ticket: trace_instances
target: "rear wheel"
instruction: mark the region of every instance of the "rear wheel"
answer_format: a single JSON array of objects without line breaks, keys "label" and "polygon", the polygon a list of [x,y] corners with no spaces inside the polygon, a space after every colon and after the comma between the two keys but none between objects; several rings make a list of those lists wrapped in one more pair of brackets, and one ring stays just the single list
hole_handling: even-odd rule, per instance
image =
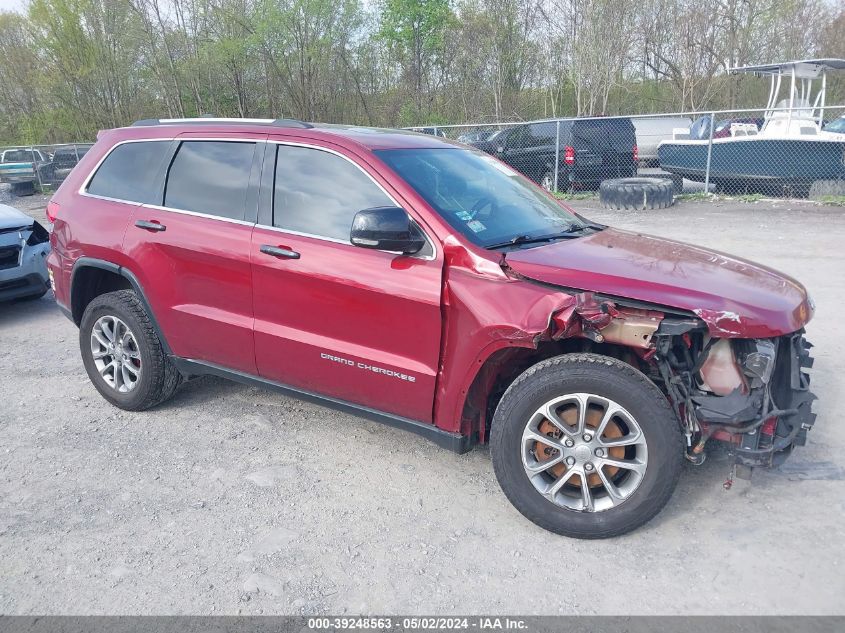
[{"label": "rear wheel", "polygon": [[162,349],[161,343],[150,320],[136,294],[129,289],[98,295],[85,309],[80,326],[80,347],[85,367],[90,379],[103,397],[114,405],[127,410],[142,410],[155,406],[172,396],[181,381],[181,375]]},{"label": "rear wheel", "polygon": [[508,498],[526,518],[553,532],[579,538],[602,538],[624,534],[648,521],[660,511],[672,494],[681,468],[683,452],[680,429],[666,399],[656,386],[638,370],[616,359],[592,354],[570,354],[546,360],[525,371],[507,390],[495,413],[491,437],[491,452],[497,479]]}]

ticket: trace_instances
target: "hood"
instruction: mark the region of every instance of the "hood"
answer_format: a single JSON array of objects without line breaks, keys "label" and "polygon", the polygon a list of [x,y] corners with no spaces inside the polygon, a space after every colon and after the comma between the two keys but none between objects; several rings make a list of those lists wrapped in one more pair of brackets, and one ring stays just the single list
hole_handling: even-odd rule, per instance
[{"label": "hood", "polygon": [[0,230],[4,229],[24,227],[28,227],[33,224],[34,219],[15,208],[7,205],[0,204]]},{"label": "hood", "polygon": [[678,309],[695,314],[705,322],[714,337],[757,338],[779,336],[798,330],[812,317],[813,307],[804,287],[795,280],[772,269],[726,254],[661,238],[609,228],[585,237],[555,242],[544,246],[507,252],[506,263],[511,269],[524,277],[545,283],[645,302]]}]

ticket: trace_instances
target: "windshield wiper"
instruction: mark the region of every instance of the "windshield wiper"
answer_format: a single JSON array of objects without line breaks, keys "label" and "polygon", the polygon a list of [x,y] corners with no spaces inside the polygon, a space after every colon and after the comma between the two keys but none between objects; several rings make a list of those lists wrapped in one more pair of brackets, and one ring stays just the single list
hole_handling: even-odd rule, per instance
[{"label": "windshield wiper", "polygon": [[548,242],[560,239],[566,239],[575,237],[585,230],[593,228],[592,226],[571,226],[564,231],[557,233],[537,236],[521,235],[515,237],[507,241],[486,246],[487,249],[494,249],[527,244]]}]

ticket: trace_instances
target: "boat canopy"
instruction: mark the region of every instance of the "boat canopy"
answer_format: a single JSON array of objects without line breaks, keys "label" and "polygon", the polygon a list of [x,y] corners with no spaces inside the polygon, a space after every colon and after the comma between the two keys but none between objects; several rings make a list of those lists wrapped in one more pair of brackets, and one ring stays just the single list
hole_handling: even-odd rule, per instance
[{"label": "boat canopy", "polygon": [[796,79],[815,79],[829,70],[840,71],[845,70],[845,59],[824,58],[820,59],[800,60],[787,62],[737,67],[730,70],[731,73],[752,73],[761,75],[795,75]]},{"label": "boat canopy", "polygon": [[[762,131],[766,131],[772,120],[786,119],[775,124],[779,128],[783,126],[783,132],[790,133],[794,118],[798,120],[798,129],[802,130],[809,129],[799,121],[815,121],[815,133],[823,126],[828,71],[845,71],[845,59],[829,58],[821,58],[768,64],[744,66],[731,69],[731,73],[749,73],[770,78],[770,88],[768,101],[764,113],[765,122]],[[786,99],[780,100],[781,89],[784,77],[788,82]],[[816,79],[821,79],[821,84],[813,99],[814,83]]]}]

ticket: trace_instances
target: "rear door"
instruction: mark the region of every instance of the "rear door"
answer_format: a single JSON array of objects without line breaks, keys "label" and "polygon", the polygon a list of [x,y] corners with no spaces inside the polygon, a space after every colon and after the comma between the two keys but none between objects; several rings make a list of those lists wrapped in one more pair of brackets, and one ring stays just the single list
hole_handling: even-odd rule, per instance
[{"label": "rear door", "polygon": [[185,133],[174,142],[167,168],[164,189],[156,203],[138,206],[126,232],[124,248],[136,265],[134,272],[148,293],[148,298],[173,351],[178,356],[249,373],[256,374],[252,326],[253,319],[250,256],[250,240],[257,210],[258,185],[266,135],[216,134],[213,139]]},{"label": "rear door", "polygon": [[[403,206],[388,182],[362,157],[330,144],[303,145],[271,137],[263,176],[259,222],[253,234],[252,245],[256,360],[260,376],[277,382],[418,421],[431,422],[440,348],[441,318],[440,306],[442,255],[432,242],[420,255],[408,256],[353,246],[349,241],[352,218],[361,209],[382,206]],[[284,257],[268,253],[268,247],[288,252]]]}]

